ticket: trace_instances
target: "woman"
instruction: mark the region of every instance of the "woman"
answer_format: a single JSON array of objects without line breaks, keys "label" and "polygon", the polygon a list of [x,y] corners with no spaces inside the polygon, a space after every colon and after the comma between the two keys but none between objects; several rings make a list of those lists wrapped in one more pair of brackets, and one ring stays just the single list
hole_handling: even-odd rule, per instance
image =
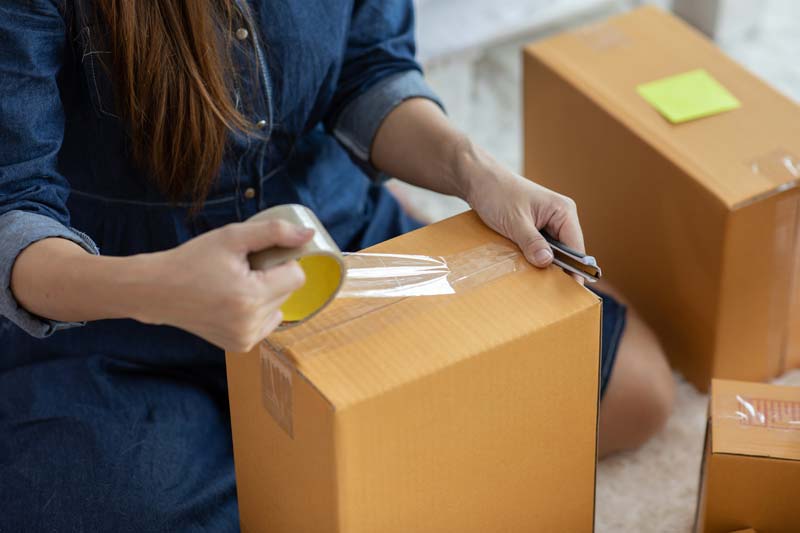
[{"label": "woman", "polygon": [[[296,263],[257,273],[247,268],[246,253],[272,246],[298,246],[311,236],[286,224],[241,222],[267,206],[293,202],[311,206],[343,249],[359,249],[416,227],[380,182],[384,174],[467,200],[489,226],[516,242],[533,265],[547,267],[553,255],[537,229],[544,228],[574,248],[584,248],[574,203],[505,169],[451,126],[415,62],[411,0],[149,0],[5,0],[0,6],[0,310],[0,490],[0,531],[121,531],[234,530],[238,528],[222,349],[246,350],[272,331],[281,320],[279,305],[305,281]],[[604,308],[602,454],[639,445],[663,423],[671,400],[671,377],[652,334],[630,312],[624,337],[625,307],[606,296]]]}]

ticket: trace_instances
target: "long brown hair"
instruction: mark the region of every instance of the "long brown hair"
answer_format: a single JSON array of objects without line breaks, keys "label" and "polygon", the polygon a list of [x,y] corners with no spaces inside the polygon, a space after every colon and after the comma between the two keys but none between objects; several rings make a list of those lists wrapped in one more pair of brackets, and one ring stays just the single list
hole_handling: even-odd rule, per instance
[{"label": "long brown hair", "polygon": [[132,139],[132,155],[136,163],[151,176],[161,191],[172,201],[194,200],[196,209],[206,198],[221,165],[229,132],[234,131],[256,134],[256,129],[237,107],[233,97],[235,74],[232,57],[234,23],[244,19],[232,0],[94,0],[98,14],[107,29],[106,45],[110,52],[109,70],[114,84],[117,111],[128,124]]}]

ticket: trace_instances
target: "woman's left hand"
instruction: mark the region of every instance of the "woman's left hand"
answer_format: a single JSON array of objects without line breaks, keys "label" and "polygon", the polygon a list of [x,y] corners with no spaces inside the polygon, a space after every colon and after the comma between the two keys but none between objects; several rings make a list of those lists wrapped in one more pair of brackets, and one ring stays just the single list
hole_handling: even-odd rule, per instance
[{"label": "woman's left hand", "polygon": [[539,267],[547,267],[553,260],[552,248],[539,231],[543,230],[571,248],[581,252],[585,251],[582,231],[579,223],[576,205],[572,199],[548,189],[512,172],[495,160],[480,148],[471,145],[462,154],[457,165],[459,180],[465,184],[466,200],[486,224],[499,233],[514,241],[520,248],[529,262]]},{"label": "woman's left hand", "polygon": [[437,105],[423,98],[411,98],[395,108],[384,120],[373,143],[371,156],[375,166],[388,174],[418,186],[445,194],[456,195],[467,201],[489,227],[517,243],[530,263],[544,268],[552,262],[553,254],[550,246],[539,231],[545,231],[574,250],[584,252],[584,244],[575,204],[571,199],[541,186],[514,173],[499,163],[455,128]]}]

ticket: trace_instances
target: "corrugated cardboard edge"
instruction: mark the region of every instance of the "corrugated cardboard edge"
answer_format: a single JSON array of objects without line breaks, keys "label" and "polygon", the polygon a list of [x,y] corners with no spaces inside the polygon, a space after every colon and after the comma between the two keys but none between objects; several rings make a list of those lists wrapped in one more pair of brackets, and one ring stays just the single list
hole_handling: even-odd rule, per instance
[{"label": "corrugated cardboard edge", "polygon": [[[614,120],[621,123],[644,143],[669,160],[688,175],[708,175],[695,160],[681,154],[680,150],[666,138],[653,132],[644,124],[640,123],[632,113],[616,107],[608,97],[596,90],[591,83],[581,76],[580,69],[572,66],[572,62],[567,58],[562,57],[554,60],[539,52],[539,48],[547,45],[547,41],[526,46],[523,50],[523,54],[530,56],[546,66],[549,70],[568,84],[578,88],[583,95],[594,103]],[[744,207],[750,203],[782,192],[787,189],[797,186],[797,180],[784,183],[776,183],[774,187],[746,201],[731,204],[708,185],[706,179],[698,184],[725,205],[733,209]],[[707,37],[686,23],[676,18],[677,22],[684,25],[685,29],[708,41]],[[656,6],[643,6],[637,10],[649,10],[664,14],[668,14]],[[581,39],[582,27],[570,33]],[[759,79],[781,97],[786,98],[783,94]],[[601,23],[613,26],[614,17],[608,21]]]},{"label": "corrugated cardboard edge", "polygon": [[707,419],[706,430],[704,441],[704,446],[702,454],[702,459],[699,474],[697,498],[696,499],[695,513],[692,530],[695,533],[702,533],[699,529],[700,525],[699,522],[701,514],[703,511],[703,506],[705,499],[705,487],[704,487],[706,475],[707,462],[710,458],[712,454],[710,450],[711,442],[711,429],[710,406],[709,404],[709,415]]},{"label": "corrugated cardboard edge", "polygon": [[773,189],[766,191],[762,194],[756,195],[751,198],[734,204],[729,207],[734,211],[743,209],[753,204],[763,201],[787,191],[796,188],[798,185],[798,180],[784,183],[778,185]]},{"label": "corrugated cardboard edge", "polygon": [[[602,360],[602,334],[603,312],[602,299],[596,294],[584,287],[585,290],[595,297],[597,303],[600,307],[600,333],[598,341],[598,365],[597,374],[598,378],[597,397],[597,406],[595,436],[595,453],[594,484],[595,489],[593,495],[593,503],[592,514],[596,517],[597,499],[597,465],[599,458],[598,454],[599,452],[599,415],[601,398]],[[596,530],[596,520],[592,524],[592,533]]]}]

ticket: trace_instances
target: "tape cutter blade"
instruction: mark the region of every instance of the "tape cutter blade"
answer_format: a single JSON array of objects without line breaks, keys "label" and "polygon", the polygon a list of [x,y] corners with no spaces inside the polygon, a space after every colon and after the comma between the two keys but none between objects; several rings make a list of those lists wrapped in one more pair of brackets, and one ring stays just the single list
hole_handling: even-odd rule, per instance
[{"label": "tape cutter blade", "polygon": [[595,258],[591,256],[572,249],[543,231],[542,234],[551,246],[554,256],[553,263],[565,270],[569,272],[580,276],[590,282],[597,282],[602,276],[602,271]]}]

